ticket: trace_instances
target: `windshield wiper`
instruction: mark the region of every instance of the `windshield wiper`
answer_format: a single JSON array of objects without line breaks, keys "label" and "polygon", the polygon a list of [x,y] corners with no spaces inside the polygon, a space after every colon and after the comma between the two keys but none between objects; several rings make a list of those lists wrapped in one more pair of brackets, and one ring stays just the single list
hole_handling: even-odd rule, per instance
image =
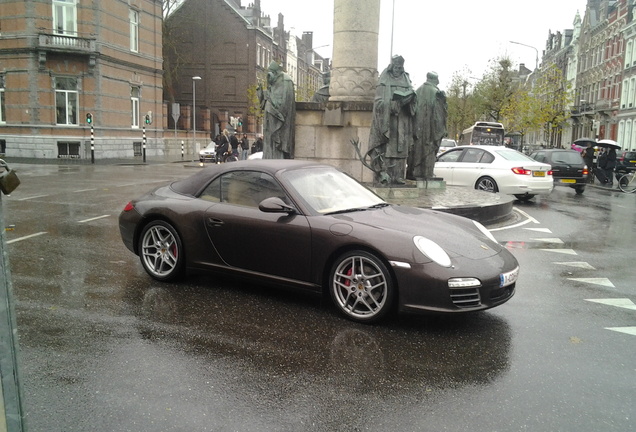
[{"label": "windshield wiper", "polygon": [[368,209],[374,209],[383,208],[391,205],[391,204],[384,202],[369,206]]},{"label": "windshield wiper", "polygon": [[332,215],[346,213],[362,211],[366,211],[368,209],[366,208],[347,208],[349,209],[344,209],[325,213],[325,215]]}]

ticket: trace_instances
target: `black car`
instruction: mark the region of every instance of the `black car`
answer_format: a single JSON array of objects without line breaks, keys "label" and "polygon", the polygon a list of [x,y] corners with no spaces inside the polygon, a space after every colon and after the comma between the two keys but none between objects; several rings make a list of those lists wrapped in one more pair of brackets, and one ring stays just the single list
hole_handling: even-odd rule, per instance
[{"label": "black car", "polygon": [[589,171],[580,153],[575,150],[561,149],[540,149],[529,156],[538,161],[550,164],[552,168],[552,172],[555,185],[570,186],[576,191],[576,194],[583,194],[588,178]]},{"label": "black car", "polygon": [[617,164],[615,170],[616,176],[618,177],[630,171],[636,170],[636,151],[624,151],[617,159]]}]

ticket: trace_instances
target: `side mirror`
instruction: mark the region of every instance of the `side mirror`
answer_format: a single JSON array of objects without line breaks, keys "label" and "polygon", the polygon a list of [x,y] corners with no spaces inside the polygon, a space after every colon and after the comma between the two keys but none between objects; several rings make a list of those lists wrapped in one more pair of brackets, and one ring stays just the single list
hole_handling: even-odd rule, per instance
[{"label": "side mirror", "polygon": [[291,214],[296,213],[296,209],[293,207],[285,203],[281,198],[277,197],[269,197],[260,202],[259,206],[259,210],[268,213],[284,213]]}]

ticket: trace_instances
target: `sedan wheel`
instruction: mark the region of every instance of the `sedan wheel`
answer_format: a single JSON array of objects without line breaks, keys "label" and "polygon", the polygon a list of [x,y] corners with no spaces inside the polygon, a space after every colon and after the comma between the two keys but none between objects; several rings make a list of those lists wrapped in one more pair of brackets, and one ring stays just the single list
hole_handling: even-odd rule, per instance
[{"label": "sedan wheel", "polygon": [[163,221],[154,221],[147,225],[142,232],[140,239],[139,253],[141,262],[147,273],[154,278],[161,281],[166,281],[178,279],[183,274],[183,250],[181,241],[175,229],[169,224]]},{"label": "sedan wheel", "polygon": [[475,189],[481,190],[483,191],[495,193],[499,191],[498,190],[497,184],[493,178],[489,177],[481,177],[477,182],[475,186]]},{"label": "sedan wheel", "polygon": [[354,251],[342,255],[333,266],[330,275],[330,293],[338,309],[349,318],[355,321],[368,323],[377,321],[386,315],[389,311],[393,302],[394,292],[392,279],[386,266],[376,257],[363,251]]}]

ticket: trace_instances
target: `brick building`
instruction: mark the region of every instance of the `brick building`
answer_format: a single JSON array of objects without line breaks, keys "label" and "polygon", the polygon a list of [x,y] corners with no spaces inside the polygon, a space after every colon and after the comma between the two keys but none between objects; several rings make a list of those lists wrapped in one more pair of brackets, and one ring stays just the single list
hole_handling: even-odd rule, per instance
[{"label": "brick building", "polygon": [[[9,156],[48,158],[91,158],[91,129],[86,122],[87,113],[93,115],[95,158],[128,157],[141,154],[143,117],[149,110],[157,117],[162,118],[162,0],[53,0],[45,2],[33,0],[1,0],[0,5],[0,127],[2,151]],[[148,147],[156,151],[163,132],[162,121],[147,127]]]},{"label": "brick building", "polygon": [[[256,0],[248,6],[242,6],[240,0],[185,0],[166,20],[164,39],[164,54],[166,77],[164,84],[165,99],[171,107],[178,102],[180,111],[176,129],[190,130],[194,125],[202,137],[216,134],[230,123],[232,118],[242,120],[242,126],[238,127],[237,131],[252,134],[261,132],[255,89],[260,81],[265,87],[267,68],[272,61],[278,62],[293,77],[296,87],[298,101],[309,100],[313,94],[322,85],[321,72],[328,62],[318,56],[312,49],[312,35],[308,31],[299,38],[286,31],[283,14],[278,14],[275,25],[261,9],[260,0]],[[193,126],[191,107],[196,104],[196,120]],[[175,128],[172,116],[168,116],[168,129]]]}]

